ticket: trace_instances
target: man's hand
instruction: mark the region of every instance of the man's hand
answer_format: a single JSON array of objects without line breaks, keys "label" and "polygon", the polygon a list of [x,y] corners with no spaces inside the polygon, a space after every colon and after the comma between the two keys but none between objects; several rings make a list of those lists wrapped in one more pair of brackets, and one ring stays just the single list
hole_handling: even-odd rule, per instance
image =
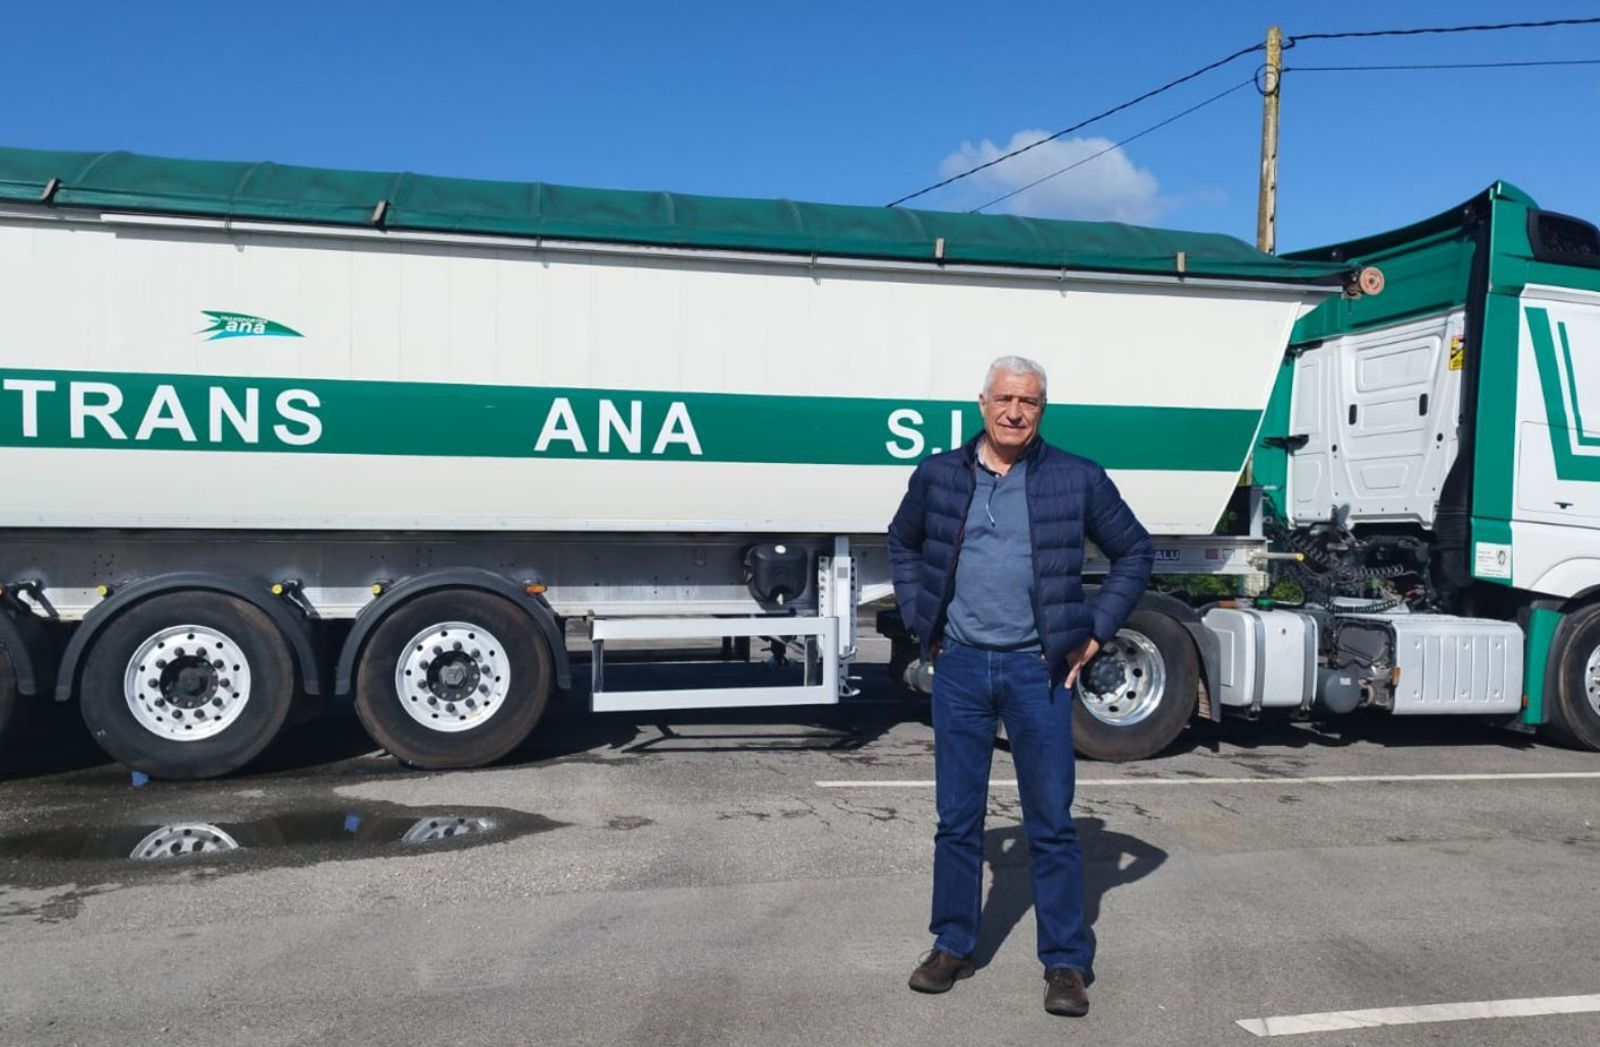
[{"label": "man's hand", "polygon": [[1080,670],[1097,655],[1100,649],[1100,643],[1091,637],[1070,653],[1067,660],[1068,668],[1065,684],[1069,689],[1075,686]]}]

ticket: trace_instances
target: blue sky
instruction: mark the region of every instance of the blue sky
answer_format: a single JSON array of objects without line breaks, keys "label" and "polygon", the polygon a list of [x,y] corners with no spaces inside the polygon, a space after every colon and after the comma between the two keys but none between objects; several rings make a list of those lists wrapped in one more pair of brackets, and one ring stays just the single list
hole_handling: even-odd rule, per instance
[{"label": "blue sky", "polygon": [[[1039,131],[1053,131],[1256,40],[1275,19],[1292,33],[1600,15],[1600,3],[1500,2],[1298,4],[1247,2],[1006,3],[808,2],[557,3],[281,1],[250,3],[81,0],[70,7],[22,3],[7,14],[8,59],[0,65],[0,144],[39,148],[98,149],[704,193],[880,205]],[[1595,111],[1600,105],[1600,66],[1497,71],[1345,74],[1290,72],[1284,84],[1279,243],[1289,250],[1390,228],[1449,208],[1501,177],[1521,185],[1547,207],[1600,220]],[[1261,100],[1248,88],[1008,203],[1023,214],[1120,219],[1254,237]],[[1600,26],[1369,41],[1306,42],[1286,56],[1288,65],[1600,58]],[[1133,133],[1252,75],[1253,56],[1009,165],[917,201],[918,206],[965,209]]]}]

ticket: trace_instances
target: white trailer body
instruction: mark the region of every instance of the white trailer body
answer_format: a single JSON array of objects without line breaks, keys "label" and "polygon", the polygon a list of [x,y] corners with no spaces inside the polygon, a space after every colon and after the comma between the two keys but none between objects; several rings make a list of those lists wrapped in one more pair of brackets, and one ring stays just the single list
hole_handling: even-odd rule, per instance
[{"label": "white trailer body", "polygon": [[[1056,440],[1103,460],[1148,528],[1162,535],[1209,534],[1233,490],[1294,321],[1323,294],[1312,287],[1009,269],[768,258],[636,247],[516,242],[329,229],[242,229],[227,221],[77,214],[0,216],[0,273],[8,329],[0,345],[7,499],[0,507],[0,526],[337,530],[881,533],[899,500],[910,464],[975,432],[976,394],[989,361],[1003,352],[1034,357],[1054,376],[1049,424]],[[204,470],[203,495],[174,500],[166,478]],[[215,314],[260,319],[265,332],[215,330]]]},{"label": "white trailer body", "polygon": [[[358,209],[364,174],[0,151],[0,571],[10,622],[51,627],[68,647],[57,665],[17,675],[22,689],[83,697],[92,727],[115,754],[163,773],[212,773],[252,756],[255,744],[186,765],[197,715],[207,740],[248,705],[190,645],[174,670],[153,606],[183,626],[185,592],[220,593],[277,617],[303,691],[353,691],[369,730],[412,763],[444,767],[494,758],[533,726],[544,694],[504,714],[477,705],[515,706],[530,676],[544,689],[567,680],[566,621],[591,618],[596,709],[837,701],[854,648],[855,605],[890,594],[882,536],[915,462],[978,432],[976,396],[990,360],[1013,352],[1040,360],[1052,376],[1045,437],[1105,464],[1176,570],[1260,571],[1260,540],[1211,537],[1238,483],[1293,324],[1337,287],[1341,265],[1280,262],[1223,237],[1069,223],[392,178]],[[604,690],[604,643],[624,639],[684,639],[698,631],[710,637],[790,636],[808,668],[800,686],[615,695]],[[509,692],[489,649],[452,655],[444,625],[514,647],[506,604],[536,624]],[[202,630],[250,658],[240,608]],[[414,624],[415,645],[387,633]],[[450,612],[451,593],[477,610]]]}]

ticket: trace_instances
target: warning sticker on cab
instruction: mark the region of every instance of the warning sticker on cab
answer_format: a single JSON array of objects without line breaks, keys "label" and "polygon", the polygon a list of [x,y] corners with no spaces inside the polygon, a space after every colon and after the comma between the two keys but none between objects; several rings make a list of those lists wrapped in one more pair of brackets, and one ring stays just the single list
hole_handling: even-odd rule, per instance
[{"label": "warning sticker on cab", "polygon": [[1448,365],[1449,371],[1461,371],[1464,366],[1464,337],[1457,335],[1450,338]]}]

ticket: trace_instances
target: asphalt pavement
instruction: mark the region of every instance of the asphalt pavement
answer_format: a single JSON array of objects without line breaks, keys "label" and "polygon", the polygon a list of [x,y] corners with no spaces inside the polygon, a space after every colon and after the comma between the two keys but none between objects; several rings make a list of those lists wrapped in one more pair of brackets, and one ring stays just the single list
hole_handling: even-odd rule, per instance
[{"label": "asphalt pavement", "polygon": [[1477,723],[1356,716],[1333,726],[1275,723],[1194,728],[1163,757],[1133,765],[1080,764],[1078,811],[1087,857],[1088,905],[1100,949],[1088,1018],[1058,1019],[1044,1013],[1020,815],[1008,756],[997,751],[986,844],[990,861],[977,975],[940,997],[911,994],[904,979],[926,947],[932,839],[932,735],[923,703],[895,698],[880,666],[865,666],[862,699],[836,709],[719,715],[587,716],[576,701],[553,712],[526,747],[502,765],[472,772],[415,773],[374,751],[346,710],[304,724],[251,772],[208,783],[141,782],[97,757],[67,719],[0,775],[0,1040],[7,1044],[962,1044],[1253,1045],[1269,1030],[1292,1046],[1600,1043],[1600,968],[1600,760]]}]

